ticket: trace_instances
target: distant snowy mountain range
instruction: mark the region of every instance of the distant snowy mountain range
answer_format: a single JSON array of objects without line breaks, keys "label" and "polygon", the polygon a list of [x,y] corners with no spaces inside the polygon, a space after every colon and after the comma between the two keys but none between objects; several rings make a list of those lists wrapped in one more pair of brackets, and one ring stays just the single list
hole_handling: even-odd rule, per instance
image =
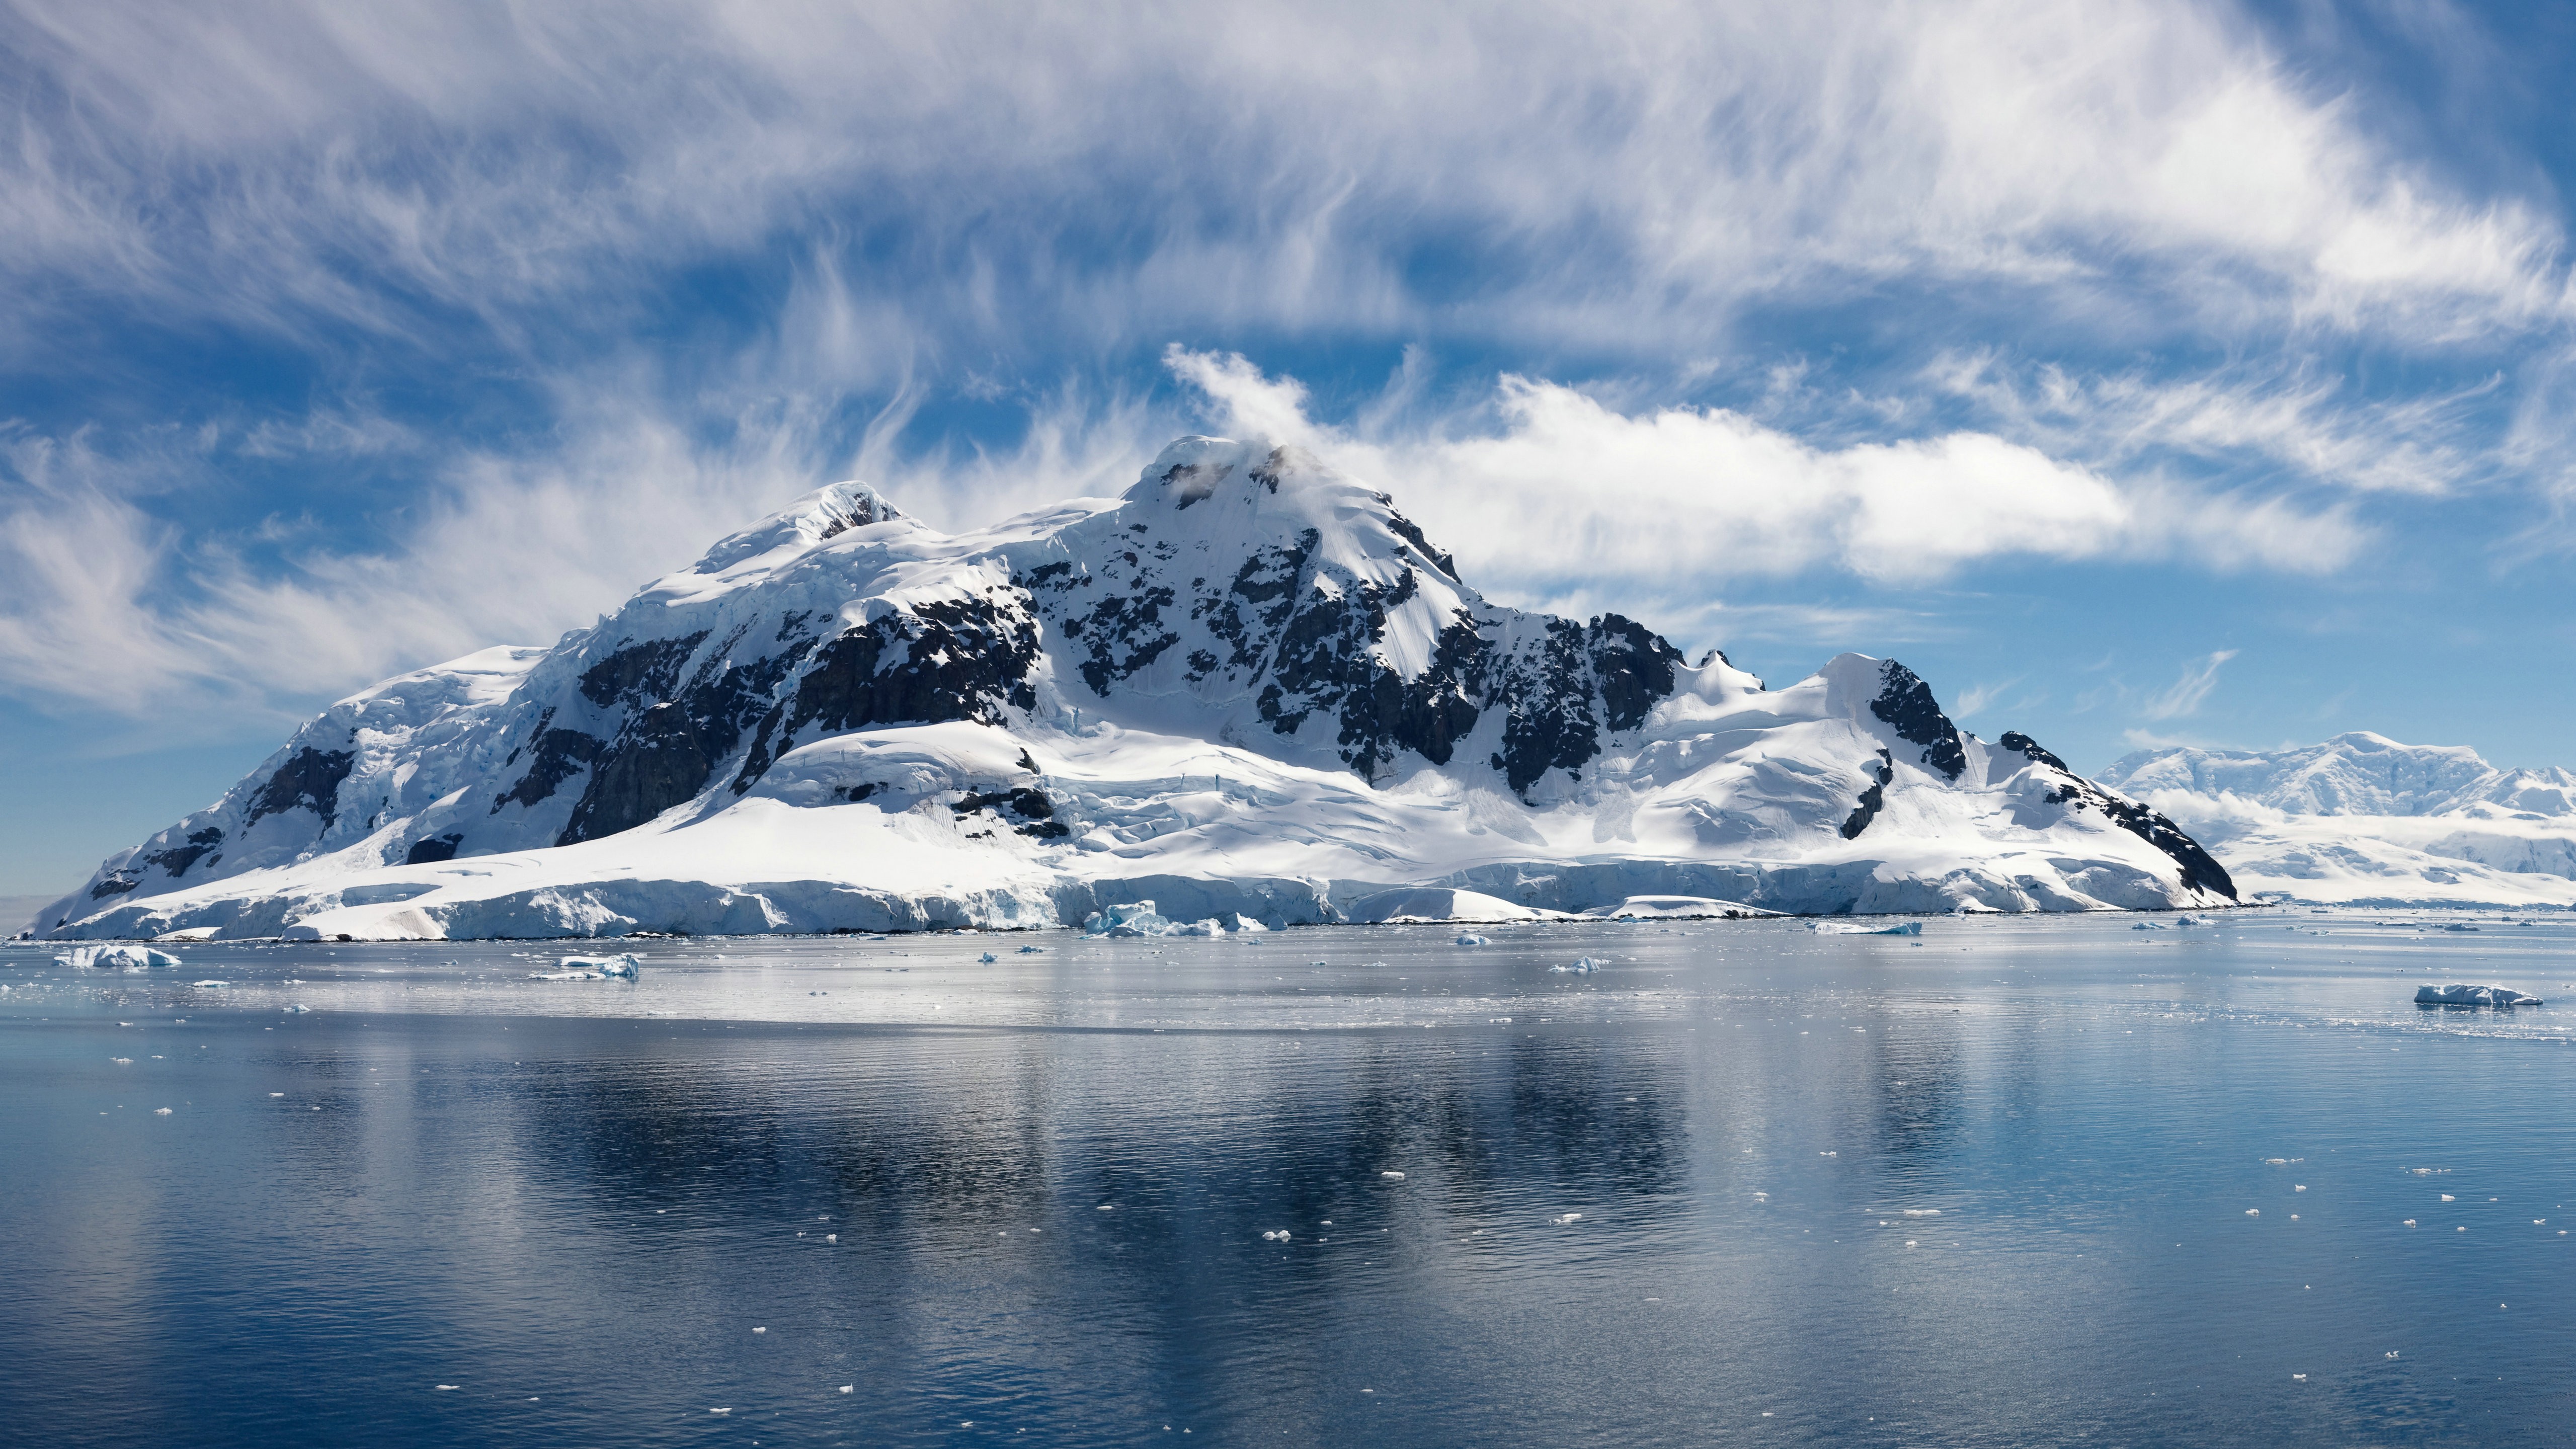
[{"label": "distant snowy mountain range", "polygon": [[1122,498],[1077,500],[973,533],[941,534],[855,482],[821,489],[640,590],[618,613],[547,648],[497,647],[381,684],[330,707],[219,801],[117,857],[37,920],[46,934],[413,937],[829,930],[1070,923],[1103,906],[1153,897],[1173,919],[1280,924],[1412,914],[1494,915],[1612,908],[1634,895],[1683,896],[1801,912],[2209,907],[2234,899],[2227,872],[2166,817],[2076,775],[2029,738],[1965,735],[1902,664],[1849,654],[1777,691],[1712,653],[1696,662],[1617,614],[1580,622],[1492,605],[1389,499],[1292,448],[1193,436],[1169,446]]},{"label": "distant snowy mountain range", "polygon": [[2306,748],[2260,753],[2179,748],[2131,754],[2097,777],[2174,818],[2218,856],[2250,899],[2259,896],[2312,902],[2387,905],[2576,905],[2576,774],[2564,769],[2498,771],[2469,748],[2407,745],[2358,731]]}]

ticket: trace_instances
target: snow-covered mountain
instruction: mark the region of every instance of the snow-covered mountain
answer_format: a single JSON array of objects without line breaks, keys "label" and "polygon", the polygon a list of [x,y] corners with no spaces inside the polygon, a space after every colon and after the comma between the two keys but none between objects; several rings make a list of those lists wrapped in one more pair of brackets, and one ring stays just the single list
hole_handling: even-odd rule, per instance
[{"label": "snow-covered mountain", "polygon": [[1192,437],[1169,446],[1121,499],[1081,499],[964,535],[931,530],[855,482],[821,489],[642,589],[617,613],[546,648],[498,647],[382,683],[329,708],[221,800],[113,859],[39,921],[55,935],[546,935],[1048,924],[1147,896],[1184,919],[1231,913],[1274,923],[1368,917],[1372,893],[1424,885],[1479,892],[1528,909],[1589,909],[1645,894],[1701,896],[1796,912],[2201,907],[2233,899],[2227,873],[2168,820],[2080,777],[2022,735],[1990,743],[1957,730],[1922,681],[1898,663],[1845,654],[1800,683],[1773,691],[1714,652],[1694,664],[1645,627],[1613,614],[1582,623],[1489,604],[1390,499],[1289,447]]},{"label": "snow-covered mountain", "polygon": [[2307,747],[2269,753],[2180,748],[2131,754],[2098,778],[2174,817],[2217,854],[2245,891],[2316,903],[2576,905],[2576,774],[2563,768],[2499,771],[2466,747],[2411,746],[2361,731]]}]

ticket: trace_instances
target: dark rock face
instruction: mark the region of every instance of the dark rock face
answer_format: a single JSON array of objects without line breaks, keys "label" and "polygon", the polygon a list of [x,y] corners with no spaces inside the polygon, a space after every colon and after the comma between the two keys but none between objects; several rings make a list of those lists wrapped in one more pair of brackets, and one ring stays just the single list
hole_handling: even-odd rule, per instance
[{"label": "dark rock face", "polygon": [[[1408,677],[1388,663],[1392,619],[1409,605],[1417,611],[1426,575],[1457,584],[1454,559],[1432,546],[1417,525],[1390,511],[1386,518],[1405,564],[1391,583],[1364,578],[1320,562],[1320,535],[1310,527],[1286,543],[1259,544],[1246,556],[1180,566],[1181,548],[1136,522],[1088,564],[1060,560],[1028,569],[1017,577],[1093,692],[1105,698],[1181,644],[1185,626],[1195,623],[1212,638],[1183,657],[1182,678],[1218,698],[1251,696],[1257,717],[1279,735],[1297,735],[1318,716],[1333,722],[1336,755],[1364,779],[1381,779],[1407,751],[1443,766],[1489,713],[1502,711],[1501,741],[1491,764],[1521,794],[1550,769],[1579,770],[1602,749],[1602,732],[1634,729],[1674,687],[1682,655],[1654,633],[1616,614],[1591,621],[1526,620],[1516,628],[1507,610],[1486,618],[1463,606],[1438,625],[1429,663]],[[1222,480],[1176,466],[1161,478],[1185,506],[1207,498]],[[1276,459],[1254,471],[1253,482],[1275,488]]]},{"label": "dark rock face", "polygon": [[596,765],[588,786],[556,844],[566,845],[631,829],[692,798],[713,769],[684,707],[674,701],[653,705],[634,718]]},{"label": "dark rock face", "polygon": [[988,809],[1014,816],[1025,822],[1015,827],[1017,834],[1039,839],[1063,838],[1071,834],[1069,827],[1053,819],[1055,805],[1042,791],[1026,787],[1016,787],[983,792],[968,792],[950,807],[955,815],[964,816]]},{"label": "dark rock face", "polygon": [[799,680],[785,729],[790,741],[810,724],[832,734],[880,724],[974,720],[997,725],[1005,722],[1004,707],[1035,708],[1036,697],[1028,677],[1039,655],[1039,628],[1024,595],[1015,590],[1002,595],[929,602],[848,629],[816,652],[817,667]]},{"label": "dark rock face", "polygon": [[338,790],[352,769],[356,757],[354,751],[320,751],[306,745],[281,766],[255,798],[244,823],[246,828],[264,817],[300,807],[311,809],[322,818],[326,830],[336,819]]},{"label": "dark rock face", "polygon": [[181,877],[198,859],[208,856],[224,839],[222,829],[209,826],[189,833],[184,844],[149,853],[141,857],[145,864],[162,868],[173,878]]},{"label": "dark rock face", "polygon": [[2073,810],[2097,809],[2123,829],[2139,837],[2176,862],[2187,885],[2234,900],[2239,898],[2231,876],[2211,855],[2170,819],[2142,804],[2116,796],[2069,771],[2062,761],[2025,734],[2007,731],[1997,742],[2000,748],[2015,752],[2064,776],[2048,798]]},{"label": "dark rock face", "polygon": [[1840,834],[1845,840],[1854,839],[1863,833],[1884,805],[1884,788],[1895,779],[1892,759],[1887,751],[1881,750],[1875,774],[1875,782],[1861,792],[1855,809],[1840,828]]},{"label": "dark rock face", "polygon": [[528,772],[508,790],[496,798],[490,811],[497,814],[503,806],[514,802],[530,808],[551,797],[559,785],[586,768],[597,756],[603,743],[594,736],[576,730],[548,727],[556,712],[549,708],[539,718],[532,742],[533,758]]},{"label": "dark rock face", "polygon": [[594,664],[580,676],[579,691],[594,704],[605,707],[622,702],[666,699],[675,687],[680,671],[708,634],[702,631],[682,637],[650,641],[621,648]]},{"label": "dark rock face", "polygon": [[1894,729],[1900,738],[1921,747],[1920,763],[1955,782],[1966,767],[1966,757],[1958,729],[1940,709],[1928,686],[1913,672],[1892,659],[1881,666],[1882,690],[1869,706],[1874,715]]},{"label": "dark rock face", "polygon": [[412,845],[406,855],[404,863],[410,865],[445,862],[454,858],[463,838],[461,831],[420,840]]}]

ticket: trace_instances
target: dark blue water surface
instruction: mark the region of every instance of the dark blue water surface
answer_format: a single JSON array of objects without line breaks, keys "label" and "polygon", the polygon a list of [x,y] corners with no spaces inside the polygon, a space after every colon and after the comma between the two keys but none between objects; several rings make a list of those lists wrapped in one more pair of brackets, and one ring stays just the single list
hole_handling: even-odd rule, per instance
[{"label": "dark blue water surface", "polygon": [[0,1439],[60,1445],[1130,1443],[2526,1444],[2576,1438],[2576,1009],[2418,1010],[2417,981],[2500,981],[2555,998],[2576,985],[2576,927],[2484,919],[2453,932],[2387,914],[2243,912],[2216,926],[2133,931],[2131,918],[1932,920],[1919,938],[1818,935],[1793,922],[1487,929],[1483,948],[1436,928],[1311,929],[1253,938],[1105,943],[1050,935],[647,942],[641,982],[535,982],[556,953],[524,943],[179,947],[179,971],[76,972],[30,950],[0,952]]}]

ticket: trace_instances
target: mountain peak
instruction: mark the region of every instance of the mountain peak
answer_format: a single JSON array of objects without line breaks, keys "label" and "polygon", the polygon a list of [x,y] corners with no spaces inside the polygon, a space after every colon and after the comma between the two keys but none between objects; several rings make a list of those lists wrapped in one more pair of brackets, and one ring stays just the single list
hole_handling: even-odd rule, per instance
[{"label": "mountain peak", "polygon": [[2076,778],[2030,740],[1992,747],[1956,729],[1925,682],[1897,661],[1843,654],[1813,678],[1776,692],[1712,654],[1698,669],[1648,626],[1613,613],[1572,620],[1495,605],[1382,493],[1308,453],[1267,439],[1187,436],[1165,447],[1119,500],[1083,499],[954,536],[923,526],[856,481],[825,486],[714,545],[692,569],[649,583],[615,614],[543,651],[492,651],[382,684],[331,707],[221,801],[111,860],[47,925],[91,935],[212,923],[241,936],[295,929],[432,934],[868,928],[935,923],[1045,924],[1139,895],[1280,920],[1334,920],[1340,887],[1444,884],[1562,910],[1672,893],[1806,911],[2203,905],[2229,899],[2227,878],[2162,816]]}]

